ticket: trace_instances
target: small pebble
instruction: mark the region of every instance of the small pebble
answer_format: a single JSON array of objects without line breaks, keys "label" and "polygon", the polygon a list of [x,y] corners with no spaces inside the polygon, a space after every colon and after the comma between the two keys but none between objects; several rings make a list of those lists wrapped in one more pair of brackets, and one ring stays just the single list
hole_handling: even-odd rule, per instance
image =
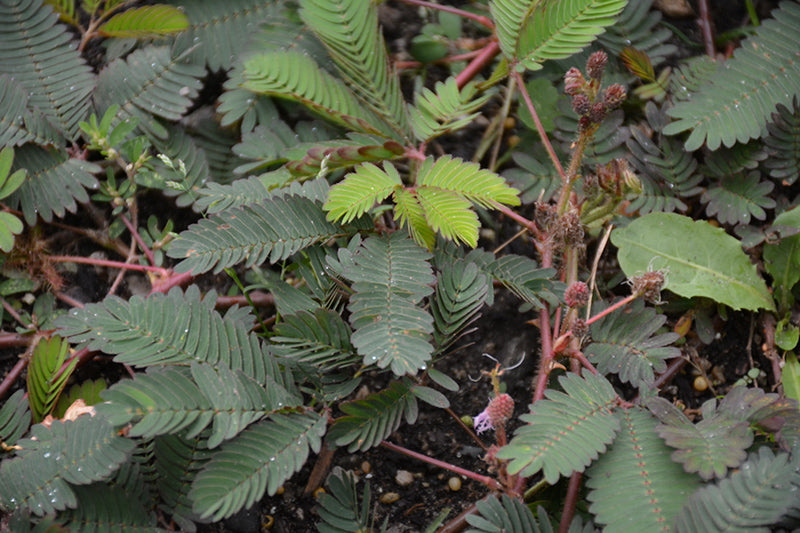
[{"label": "small pebble", "polygon": [[411,472],[404,470],[398,470],[395,477],[395,481],[402,487],[409,486],[413,481],[413,475]]},{"label": "small pebble", "polygon": [[462,483],[460,478],[455,476],[449,478],[448,483],[448,487],[449,487],[451,491],[456,491],[460,490]]},{"label": "small pebble", "polygon": [[363,461],[360,466],[361,470],[364,474],[368,474],[371,473],[372,469],[371,464],[367,461]]},{"label": "small pebble", "polygon": [[708,389],[709,385],[705,377],[701,376],[697,376],[694,380],[693,384],[693,388],[698,392],[702,392]]},{"label": "small pebble", "polygon": [[393,492],[389,492],[382,495],[381,495],[380,499],[381,503],[388,504],[394,503],[395,502],[399,500],[400,498],[399,494]]}]

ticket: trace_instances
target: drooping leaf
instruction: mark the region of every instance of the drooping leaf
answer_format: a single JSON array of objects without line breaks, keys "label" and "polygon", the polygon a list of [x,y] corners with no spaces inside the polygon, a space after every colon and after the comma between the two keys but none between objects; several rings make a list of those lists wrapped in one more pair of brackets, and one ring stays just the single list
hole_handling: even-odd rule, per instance
[{"label": "drooping leaf", "polygon": [[345,415],[335,420],[328,433],[328,440],[337,446],[347,446],[349,452],[365,451],[377,445],[399,428],[403,420],[412,425],[416,421],[418,414],[418,406],[411,382],[405,379],[401,381],[395,381],[382,391],[370,395],[366,398],[340,404],[340,408]]},{"label": "drooping leaf", "polygon": [[709,405],[704,405],[704,413],[709,415],[695,425],[679,410],[669,402],[661,398],[650,398],[646,404],[661,421],[655,430],[665,441],[670,446],[678,449],[671,454],[673,460],[682,463],[687,472],[696,473],[705,480],[724,477],[728,468],[738,467],[746,458],[746,449],[753,443],[753,433],[746,421],[729,416],[725,413],[715,415],[714,409]]},{"label": "drooping leaf", "polygon": [[735,473],[713,485],[705,486],[695,492],[677,517],[676,531],[683,533],[706,531],[769,532],[786,512],[797,506],[796,492],[800,483],[800,468],[797,457],[782,452],[775,454],[767,446],[761,446],[757,454],[753,452]]},{"label": "drooping leaf", "polygon": [[[792,290],[795,285],[800,279],[800,270],[796,269],[800,261],[800,233],[782,239],[776,243],[767,243],[764,248],[764,265],[766,270],[772,277],[777,301],[781,309],[787,309],[793,301]],[[800,209],[793,209],[782,213],[775,218],[773,225],[784,225],[800,229]]]},{"label": "drooping leaf", "polygon": [[488,292],[491,288],[488,277],[482,273],[475,263],[459,260],[447,264],[437,276],[436,293],[431,302],[431,312],[434,318],[434,337],[438,351],[443,351],[461,336],[466,328],[480,317],[479,312],[486,302]]},{"label": "drooping leaf", "polygon": [[714,217],[722,224],[749,224],[751,217],[763,221],[766,217],[765,209],[771,209],[775,207],[775,202],[769,195],[774,187],[774,183],[770,181],[760,181],[760,173],[755,170],[746,174],[742,173],[734,174],[721,179],[718,184],[707,189],[701,197],[701,201],[706,204],[706,214],[710,217]]},{"label": "drooping leaf", "polygon": [[777,107],[777,112],[772,115],[772,121],[767,126],[769,135],[763,139],[770,152],[770,156],[765,163],[770,175],[773,179],[780,180],[782,184],[791,185],[800,177],[800,97],[795,96],[791,108],[785,106],[780,103]]},{"label": "drooping leaf", "polygon": [[77,357],[72,357],[67,362],[67,355],[70,347],[68,343],[56,335],[48,339],[44,339],[39,342],[34,350],[29,363],[27,379],[28,397],[34,422],[41,422],[45,416],[51,413],[61,393],[78,362]]},{"label": "drooping leaf", "polygon": [[16,458],[0,462],[0,505],[6,509],[26,509],[39,516],[77,506],[77,497],[69,485],[85,485],[105,478],[127,460],[134,445],[132,441],[116,435],[110,423],[102,418],[84,415],[73,421],[63,422],[55,420],[49,428],[39,424],[32,427],[30,438],[20,440],[17,444],[21,447]]},{"label": "drooping leaf", "polygon": [[736,309],[774,309],[774,303],[762,279],[758,276],[755,267],[741,249],[740,243],[721,229],[714,227],[702,220],[696,221],[684,216],[668,213],[652,213],[635,220],[626,227],[615,230],[611,237],[612,243],[619,248],[618,259],[623,270],[629,277],[651,270],[663,269],[666,273],[665,288],[685,297],[705,296]]},{"label": "drooping leaf", "polygon": [[123,38],[134,38],[138,39],[153,38],[180,32],[188,28],[189,24],[187,16],[183,11],[171,6],[161,4],[142,6],[115,14],[96,29],[102,37]]},{"label": "drooping leaf", "polygon": [[132,494],[123,487],[108,483],[100,483],[71,487],[77,498],[78,505],[75,509],[71,509],[58,515],[56,522],[68,531],[102,531],[116,528],[120,531],[134,531],[144,533],[159,533],[166,530],[157,527],[158,518],[146,501],[136,494]]},{"label": "drooping leaf", "polygon": [[589,375],[584,378],[573,374],[568,374],[559,378],[559,382],[564,392],[548,389],[545,393],[546,399],[535,402],[531,407],[531,412],[520,417],[526,424],[516,431],[513,439],[497,453],[497,458],[510,460],[508,467],[509,473],[531,476],[541,470],[548,483],[553,484],[559,477],[582,471],[611,443],[620,427],[620,420],[611,412],[616,400],[616,395],[610,383],[602,376]]},{"label": "drooping leaf", "polygon": [[20,146],[27,142],[34,142],[40,145],[46,145],[61,142],[63,136],[50,121],[47,116],[36,108],[28,109],[28,96],[24,87],[8,74],[0,74],[0,145],[7,146]]},{"label": "drooping leaf", "polygon": [[275,326],[274,331],[275,335],[271,338],[271,350],[280,357],[289,358],[312,364],[325,373],[339,368],[352,365],[360,360],[355,354],[350,341],[351,330],[338,313],[327,309],[317,308],[313,313],[304,311],[293,315],[284,316],[282,322]]},{"label": "drooping leaf", "polygon": [[711,81],[705,84],[686,101],[677,103],[668,113],[677,120],[666,127],[664,133],[670,135],[692,130],[684,146],[687,151],[697,150],[705,141],[709,149],[716,150],[722,143],[727,147],[759,137],[768,120],[778,104],[791,105],[792,98],[800,92],[800,64],[797,60],[795,48],[788,44],[800,39],[800,6],[792,2],[783,2],[756,30],[755,35],[747,39],[734,52],[733,57],[717,70]]},{"label": "drooping leaf", "polygon": [[87,305],[84,309],[73,309],[69,314],[59,317],[56,322],[64,336],[77,343],[83,343],[92,349],[114,354],[117,362],[137,366],[187,364],[192,361],[204,361],[216,367],[223,365],[233,370],[240,370],[262,383],[268,375],[280,382],[280,373],[274,359],[262,345],[257,335],[249,333],[249,324],[220,315],[213,308],[215,297],[201,301],[196,286],[185,293],[175,288],[167,294],[155,293],[146,298],[135,296],[127,301],[112,295],[101,303]]},{"label": "drooping leaf", "polygon": [[605,317],[592,324],[590,344],[584,348],[584,353],[602,374],[612,373],[617,374],[622,381],[630,383],[637,387],[652,384],[656,373],[662,373],[666,368],[666,360],[680,356],[680,349],[668,346],[679,338],[679,334],[672,332],[656,334],[666,321],[666,315],[657,315],[653,308],[644,308],[643,300],[638,300],[626,308]]},{"label": "drooping leaf", "polygon": [[322,493],[319,499],[319,515],[322,520],[317,526],[318,533],[350,533],[355,531],[364,532],[370,530],[370,509],[371,493],[368,481],[364,483],[363,495],[360,499],[357,490],[358,479],[352,472],[343,470],[336,466],[327,481],[331,493]]},{"label": "drooping leaf", "polygon": [[385,124],[350,91],[344,83],[319,67],[312,58],[297,52],[266,52],[251,57],[244,64],[244,87],[256,93],[288,99],[301,103],[325,118],[349,129],[366,133],[372,133],[392,137],[391,128]]},{"label": "drooping leaf", "polygon": [[3,29],[0,33],[0,48],[4,51],[0,56],[0,75],[9,73],[27,94],[28,106],[47,116],[51,123],[69,140],[74,140],[79,134],[79,122],[87,118],[91,104],[90,97],[95,87],[96,77],[79,52],[71,34],[64,25],[58,23],[58,15],[39,0],[16,0],[0,3],[0,18],[3,22]]},{"label": "drooping leaf", "polygon": [[274,414],[267,420],[254,425],[223,445],[220,451],[216,452],[195,479],[189,496],[194,502],[193,510],[203,518],[211,518],[214,522],[228,517],[240,510],[251,506],[266,493],[273,496],[279,487],[300,469],[306,461],[310,451],[319,452],[321,445],[321,439],[326,429],[327,415],[310,412],[294,412],[286,414]]},{"label": "drooping leaf", "polygon": [[301,0],[301,16],[324,44],[349,88],[362,100],[395,132],[393,136],[399,141],[408,135],[408,128],[406,111],[400,88],[399,79],[394,70],[390,65],[383,36],[378,23],[377,5],[367,0]]},{"label": "drooping leaf", "polygon": [[676,515],[687,501],[699,482],[697,477],[687,473],[669,457],[670,450],[654,432],[657,421],[645,411],[640,409],[626,409],[618,412],[621,430],[608,450],[589,468],[587,486],[589,490],[587,498],[591,503],[589,509],[598,523],[604,525],[603,531],[611,532],[642,531],[670,531]]},{"label": "drooping leaf", "polygon": [[25,397],[25,390],[19,389],[7,399],[0,408],[0,441],[7,446],[14,446],[19,439],[26,433],[31,423],[31,414],[28,401]]},{"label": "drooping leaf", "polygon": [[189,498],[192,483],[199,472],[208,461],[212,454],[206,449],[202,435],[190,439],[175,435],[166,435],[154,437],[152,455],[157,482],[155,488],[163,501],[162,510],[168,512],[171,517],[183,530],[190,531],[195,527],[194,521],[201,521],[197,513],[192,512],[193,501]]},{"label": "drooping leaf", "polygon": [[555,275],[555,270],[548,268],[539,268],[537,263],[530,258],[518,255],[508,255],[499,258],[495,261],[489,264],[486,268],[491,275],[522,300],[538,308],[544,306],[542,299],[552,304],[556,303],[559,299],[554,294],[557,290],[551,278]]}]

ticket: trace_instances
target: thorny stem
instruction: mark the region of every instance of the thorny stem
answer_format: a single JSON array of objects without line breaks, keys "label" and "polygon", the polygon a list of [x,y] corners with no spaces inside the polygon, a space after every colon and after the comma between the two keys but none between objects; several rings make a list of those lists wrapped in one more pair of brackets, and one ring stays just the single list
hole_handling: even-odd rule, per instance
[{"label": "thorny stem", "polygon": [[493,490],[501,490],[502,486],[498,481],[491,477],[481,475],[471,471],[408,449],[384,440],[380,445],[394,451],[453,472],[475,480],[486,485]]},{"label": "thorny stem", "polygon": [[405,3],[428,8],[434,10],[442,11],[454,14],[474,21],[482,25],[491,30],[494,30],[495,25],[491,19],[487,17],[456,8],[444,5],[436,4],[423,0],[401,0]]},{"label": "thorny stem", "polygon": [[562,165],[556,154],[554,149],[539,118],[529,94],[528,93],[521,75],[511,64],[509,70],[511,74],[516,80],[517,85],[528,109],[533,119],[544,146],[552,162],[563,182],[566,183],[566,174]]}]

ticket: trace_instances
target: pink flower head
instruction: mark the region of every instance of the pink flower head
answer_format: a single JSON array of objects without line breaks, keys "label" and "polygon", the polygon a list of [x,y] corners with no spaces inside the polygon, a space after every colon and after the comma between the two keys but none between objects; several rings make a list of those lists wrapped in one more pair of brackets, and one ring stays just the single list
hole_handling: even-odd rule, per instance
[{"label": "pink flower head", "polygon": [[493,398],[489,403],[486,409],[473,419],[473,423],[476,430],[479,434],[489,429],[494,429],[499,426],[504,426],[507,420],[512,416],[514,407],[514,401],[509,395],[504,393]]}]

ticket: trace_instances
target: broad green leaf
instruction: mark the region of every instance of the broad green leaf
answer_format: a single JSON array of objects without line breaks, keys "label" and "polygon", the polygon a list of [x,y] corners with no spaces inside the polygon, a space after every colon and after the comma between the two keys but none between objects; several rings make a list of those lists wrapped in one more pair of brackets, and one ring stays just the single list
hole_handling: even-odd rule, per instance
[{"label": "broad green leaf", "polygon": [[618,259],[621,267],[628,277],[654,270],[664,270],[666,279],[664,288],[684,297],[704,296],[736,309],[775,309],[774,303],[765,284],[735,238],[704,221],[694,221],[688,217],[671,213],[652,213],[635,220],[626,227],[615,230],[611,238],[613,244],[619,248]]},{"label": "broad green leaf", "polygon": [[[800,279],[800,232],[773,244],[767,243],[764,247],[763,257],[765,270],[772,276],[776,299],[781,309],[788,309],[794,300],[791,292],[793,287]],[[785,225],[800,229],[800,209],[795,208],[782,213],[775,218],[773,226]]]},{"label": "broad green leaf", "polygon": [[189,23],[187,16],[178,8],[166,5],[151,5],[129,10],[116,14],[98,28],[98,33],[105,37],[142,39],[169,35],[188,29]]},{"label": "broad green leaf", "polygon": [[781,378],[785,396],[796,400],[800,401],[800,361],[799,363],[797,357],[793,352],[789,352],[786,357],[786,360],[781,374]]}]

